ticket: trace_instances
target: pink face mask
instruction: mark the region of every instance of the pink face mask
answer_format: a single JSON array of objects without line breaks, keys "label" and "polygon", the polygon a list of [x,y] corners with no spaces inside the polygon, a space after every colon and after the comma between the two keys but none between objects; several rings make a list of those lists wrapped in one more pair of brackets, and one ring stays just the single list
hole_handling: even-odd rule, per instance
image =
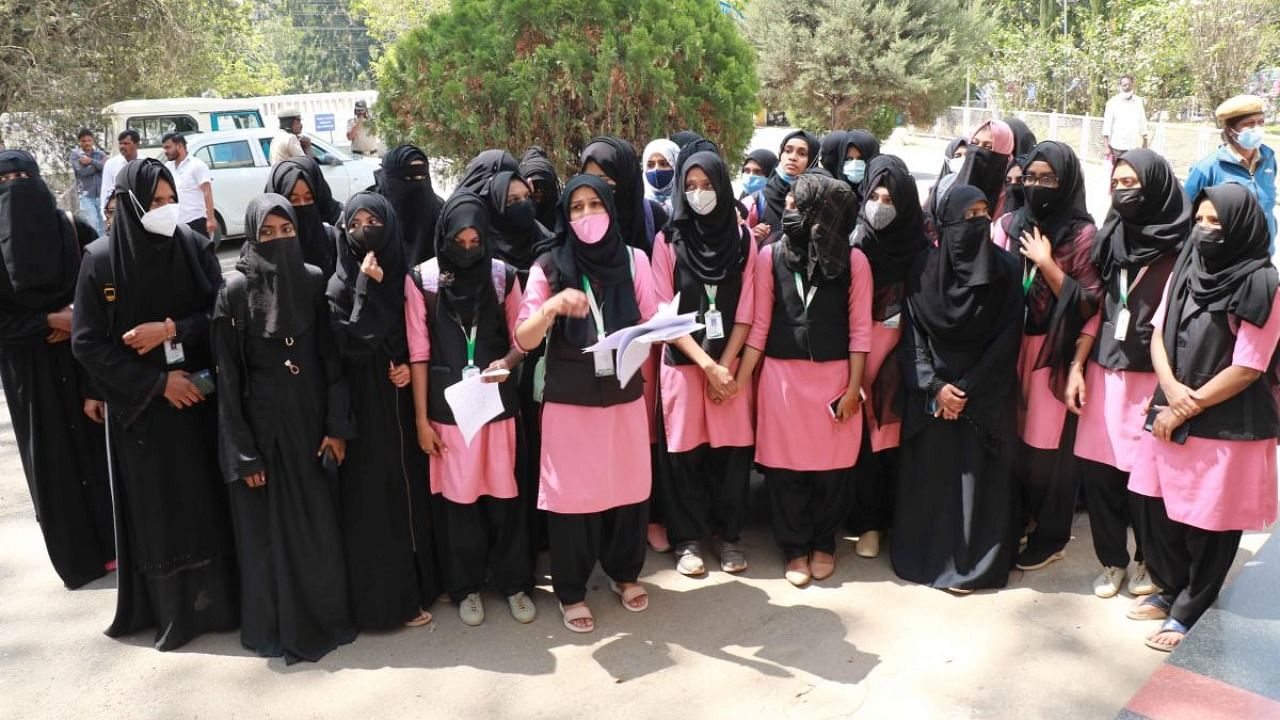
[{"label": "pink face mask", "polygon": [[610,218],[607,212],[584,216],[570,222],[572,228],[579,240],[585,244],[593,245],[601,241],[610,226]]}]

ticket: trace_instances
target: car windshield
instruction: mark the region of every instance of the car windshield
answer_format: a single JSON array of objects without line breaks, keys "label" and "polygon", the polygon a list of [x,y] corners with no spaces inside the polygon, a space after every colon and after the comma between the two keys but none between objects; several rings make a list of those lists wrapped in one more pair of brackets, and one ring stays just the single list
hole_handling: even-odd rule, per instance
[{"label": "car windshield", "polygon": [[313,148],[320,150],[323,154],[327,155],[331,154],[344,162],[349,162],[354,160],[353,156],[308,133],[313,142]]}]

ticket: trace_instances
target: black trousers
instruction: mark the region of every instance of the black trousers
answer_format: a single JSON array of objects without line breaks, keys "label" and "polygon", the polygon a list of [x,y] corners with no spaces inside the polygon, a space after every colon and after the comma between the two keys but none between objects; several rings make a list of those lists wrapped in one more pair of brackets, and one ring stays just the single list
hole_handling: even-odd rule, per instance
[{"label": "black trousers", "polygon": [[204,218],[200,218],[187,223],[188,227],[189,227],[200,236],[208,237],[209,235],[207,228],[207,220]]},{"label": "black trousers", "polygon": [[738,543],[747,518],[749,481],[753,447],[734,447],[712,448],[707,444],[689,451],[669,454],[671,481],[667,489],[664,515],[669,538],[673,545],[700,540],[714,535],[729,543]]},{"label": "black trousers", "polygon": [[564,606],[584,601],[588,581],[597,561],[612,580],[621,583],[636,582],[643,567],[646,550],[646,531],[648,520],[648,501],[594,513],[576,514],[548,513],[548,531],[550,543],[550,564],[554,593]]},{"label": "black trousers", "polygon": [[532,591],[534,584],[532,556],[529,549],[528,514],[521,498],[501,499],[483,495],[471,504],[456,503],[438,495],[434,495],[433,519],[439,563],[443,572],[445,590],[455,603],[482,589],[487,575],[491,576],[495,588],[505,596]]},{"label": "black trousers", "polygon": [[1076,500],[1080,485],[1079,461],[1074,454],[1077,416],[1068,413],[1058,448],[1053,450],[1038,449],[1023,445],[1023,456],[1019,473],[1030,517],[1036,521],[1036,529],[1030,536],[1026,552],[1033,554],[1042,551],[1055,551],[1063,549],[1070,540]]},{"label": "black trousers", "polygon": [[848,519],[846,523],[850,532],[855,536],[870,531],[887,531],[892,523],[896,493],[896,480],[899,469],[899,448],[887,449],[877,453],[872,451],[868,425],[864,419],[862,443],[855,469],[855,480],[851,485]]},{"label": "black trousers", "polygon": [[788,561],[815,552],[835,553],[835,533],[844,515],[846,487],[851,481],[852,469],[821,471],[800,471],[766,468],[765,474],[770,498],[772,521],[775,539]]},{"label": "black trousers", "polygon": [[1128,549],[1128,529],[1133,526],[1136,546],[1133,559],[1140,563],[1144,561],[1142,535],[1138,528],[1141,518],[1138,495],[1127,490],[1129,474],[1112,466],[1079,458],[1080,469],[1095,552],[1100,563],[1107,567],[1127,567],[1130,560]]},{"label": "black trousers", "polygon": [[1171,604],[1170,616],[1185,626],[1192,627],[1217,598],[1238,550],[1242,535],[1241,531],[1212,531],[1200,529],[1170,519],[1162,498],[1140,497],[1146,535],[1144,542],[1148,568],[1153,581],[1162,589],[1161,597]]}]

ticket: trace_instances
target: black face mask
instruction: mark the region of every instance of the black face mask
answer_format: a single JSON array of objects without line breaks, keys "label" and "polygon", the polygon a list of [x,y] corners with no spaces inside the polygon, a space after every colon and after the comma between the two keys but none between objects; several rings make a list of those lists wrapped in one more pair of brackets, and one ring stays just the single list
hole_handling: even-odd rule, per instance
[{"label": "black face mask", "polygon": [[1060,196],[1060,188],[1049,188],[1037,186],[1024,187],[1024,194],[1027,205],[1034,218],[1045,218]]},{"label": "black face mask", "polygon": [[473,247],[469,248],[465,248],[456,242],[447,243],[445,250],[451,263],[461,269],[468,269],[475,266],[483,257],[484,249],[482,245],[478,243]]},{"label": "black face mask", "polygon": [[1212,264],[1212,261],[1222,255],[1226,247],[1224,236],[1221,228],[1213,228],[1197,224],[1192,227],[1189,237],[1194,244],[1197,251],[1207,263]]},{"label": "black face mask", "polygon": [[1112,206],[1121,217],[1127,220],[1134,220],[1140,210],[1145,198],[1141,187],[1136,188],[1119,188],[1112,191]]},{"label": "black face mask", "polygon": [[1019,183],[1006,183],[1005,187],[1007,196],[1014,199],[1019,203],[1025,203],[1025,187]]},{"label": "black face mask", "polygon": [[792,238],[801,238],[805,237],[803,230],[803,217],[797,210],[786,210],[782,215],[782,227],[783,233]]},{"label": "black face mask", "polygon": [[506,224],[511,230],[519,232],[529,232],[533,227],[536,216],[536,210],[531,200],[525,200],[513,204],[507,207],[503,215]]},{"label": "black face mask", "polygon": [[386,231],[385,226],[364,225],[354,230],[349,231],[350,236],[362,248],[376,253],[380,251],[385,247],[386,241]]}]

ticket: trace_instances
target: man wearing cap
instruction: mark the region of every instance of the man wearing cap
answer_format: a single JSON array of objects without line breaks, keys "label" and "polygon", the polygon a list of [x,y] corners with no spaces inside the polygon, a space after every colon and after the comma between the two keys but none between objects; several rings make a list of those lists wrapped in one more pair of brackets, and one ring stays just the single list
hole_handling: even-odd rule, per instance
[{"label": "man wearing cap", "polygon": [[354,117],[348,121],[346,135],[353,153],[366,156],[373,156],[377,154],[378,140],[369,127],[369,119],[367,103],[363,99],[355,102]]},{"label": "man wearing cap", "polygon": [[270,155],[269,162],[273,166],[284,160],[294,157],[302,157],[306,155],[306,148],[303,141],[300,137],[303,129],[302,125],[301,112],[295,109],[285,109],[278,114],[279,128],[270,145]]},{"label": "man wearing cap", "polygon": [[1187,195],[1194,200],[1203,188],[1233,182],[1243,185],[1251,190],[1264,210],[1271,236],[1273,252],[1277,231],[1277,223],[1275,214],[1277,161],[1274,150],[1263,143],[1265,118],[1265,105],[1261,97],[1250,95],[1241,95],[1226,100],[1214,112],[1222,130],[1223,144],[1212,154],[1193,166],[1184,184]]}]

